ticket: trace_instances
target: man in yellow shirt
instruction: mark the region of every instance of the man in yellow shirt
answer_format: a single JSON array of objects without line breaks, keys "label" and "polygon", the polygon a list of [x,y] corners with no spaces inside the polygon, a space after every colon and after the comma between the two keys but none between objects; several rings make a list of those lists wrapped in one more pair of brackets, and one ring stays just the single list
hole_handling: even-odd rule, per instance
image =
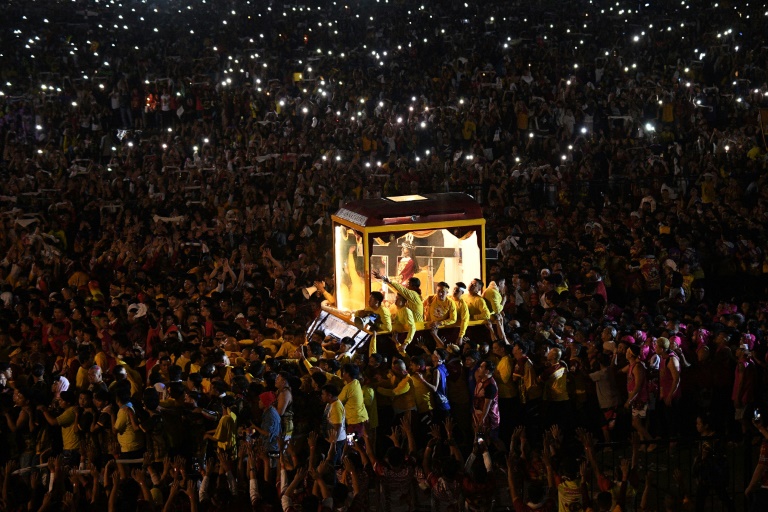
[{"label": "man in yellow shirt", "polygon": [[75,466],[79,463],[79,451],[80,445],[79,438],[77,434],[77,419],[75,403],[76,400],[74,391],[70,390],[60,392],[54,400],[63,411],[59,416],[54,416],[48,408],[42,405],[38,405],[37,409],[42,412],[49,425],[61,427],[61,432],[63,444],[63,453],[66,465]]},{"label": "man in yellow shirt", "polygon": [[494,379],[498,387],[499,405],[499,409],[501,418],[500,433],[501,439],[507,444],[511,437],[513,425],[520,423],[519,410],[514,409],[517,402],[518,390],[516,383],[513,379],[513,371],[515,366],[515,362],[510,354],[512,347],[503,340],[497,339],[492,346],[492,353],[498,360],[494,374]]},{"label": "man in yellow shirt", "polygon": [[505,278],[499,278],[496,282],[492,281],[483,293],[483,299],[485,300],[491,315],[491,328],[495,330],[495,337],[501,339],[506,340],[504,329],[504,316],[503,309],[507,301],[505,282]]},{"label": "man in yellow shirt", "polygon": [[408,308],[412,311],[415,322],[424,322],[424,308],[421,296],[420,284],[420,280],[414,276],[410,278],[406,287],[392,280],[388,277],[375,270],[371,273],[375,278],[380,279],[394,289],[398,295],[402,295],[406,299]]},{"label": "man in yellow shirt", "polygon": [[424,304],[425,312],[425,323],[430,327],[442,327],[455,324],[457,319],[457,315],[456,304],[448,296],[450,286],[445,282],[440,281],[436,285],[436,293],[430,296]]},{"label": "man in yellow shirt", "polygon": [[392,322],[390,313],[388,309],[382,306],[384,298],[383,293],[374,291],[370,294],[367,307],[363,310],[359,310],[354,313],[355,317],[363,317],[370,313],[378,314],[378,319],[374,324],[374,328],[379,332],[391,332],[392,328]]},{"label": "man in yellow shirt", "polygon": [[[406,307],[406,298],[398,294],[390,312],[392,319],[393,340],[399,353],[405,355],[407,346],[412,340],[416,331],[416,326],[412,311]],[[397,340],[397,333],[406,333],[406,337],[402,343]]]},{"label": "man in yellow shirt", "polygon": [[456,343],[460,345],[466,334],[470,317],[467,305],[463,298],[463,297],[467,290],[465,283],[461,282],[457,282],[453,289],[451,299],[456,308],[457,318],[455,323],[448,326],[455,327],[459,329],[458,335]]},{"label": "man in yellow shirt", "polygon": [[389,382],[384,386],[379,386],[376,391],[383,396],[392,397],[392,405],[395,416],[402,414],[408,411],[412,411],[416,409],[416,402],[411,378],[407,370],[405,362],[399,359],[392,360]]},{"label": "man in yellow shirt", "polygon": [[232,409],[236,402],[235,398],[231,395],[227,395],[222,398],[223,413],[215,430],[208,432],[204,435],[204,439],[216,441],[218,450],[223,451],[234,459],[236,457],[237,439],[237,418]]},{"label": "man in yellow shirt", "polygon": [[117,439],[120,446],[121,454],[121,458],[130,460],[142,457],[144,449],[144,439],[138,424],[133,406],[130,400],[130,386],[120,386],[115,393],[116,402],[119,408],[116,413],[112,411],[113,416],[112,427],[113,432],[117,434]]},{"label": "man in yellow shirt", "polygon": [[326,384],[321,389],[321,401],[326,404],[324,412],[323,421],[326,439],[333,434],[335,438],[335,446],[333,464],[335,467],[341,463],[344,445],[346,439],[347,433],[345,429],[345,408],[339,399],[338,394],[338,388],[330,384]]},{"label": "man in yellow shirt", "polygon": [[348,434],[356,434],[361,438],[368,422],[369,416],[365,404],[364,395],[359,379],[360,373],[360,369],[356,364],[349,363],[342,366],[342,377],[345,384],[340,393],[338,398],[344,406],[346,418],[346,429]]},{"label": "man in yellow shirt", "polygon": [[539,377],[543,387],[543,397],[545,404],[545,426],[548,427],[556,424],[563,428],[567,429],[570,424],[570,407],[569,396],[567,388],[567,367],[561,362],[562,354],[562,349],[554,347],[550,349],[546,356],[545,369]]},{"label": "man in yellow shirt", "polygon": [[473,279],[468,289],[469,294],[462,297],[467,306],[469,314],[469,318],[472,320],[489,320],[491,315],[486,303],[481,294],[484,284],[480,279]]}]

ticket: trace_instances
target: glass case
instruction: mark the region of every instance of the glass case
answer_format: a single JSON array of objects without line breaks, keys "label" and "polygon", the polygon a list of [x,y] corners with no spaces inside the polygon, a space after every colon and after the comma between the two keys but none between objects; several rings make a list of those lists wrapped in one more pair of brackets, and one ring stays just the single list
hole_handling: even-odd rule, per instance
[{"label": "glass case", "polygon": [[373,270],[389,276],[391,281],[405,285],[412,276],[420,279],[423,298],[434,293],[434,284],[444,280],[451,285],[459,281],[467,283],[476,278],[483,279],[485,274],[484,241],[484,221],[480,207],[470,196],[463,194],[432,194],[425,196],[407,196],[354,202],[348,204],[333,216],[334,250],[336,285],[336,307],[341,310],[354,311],[365,308],[371,291],[381,291],[389,303],[394,302],[395,294],[391,287],[372,277]]}]

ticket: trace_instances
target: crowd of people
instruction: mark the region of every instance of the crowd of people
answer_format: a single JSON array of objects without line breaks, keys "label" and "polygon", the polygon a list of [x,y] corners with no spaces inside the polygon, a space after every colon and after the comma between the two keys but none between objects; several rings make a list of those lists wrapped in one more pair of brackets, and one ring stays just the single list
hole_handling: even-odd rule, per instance
[{"label": "crowd of people", "polygon": [[[734,511],[726,446],[760,456],[742,489],[751,511],[768,510],[767,349],[766,138],[768,123],[767,47],[761,45],[768,15],[760,6],[685,0],[679,3],[563,2],[306,2],[52,1],[2,4],[0,87],[0,301],[0,510],[434,510],[705,510],[710,494]],[[425,290],[396,276],[359,276],[393,282],[399,297],[393,305],[372,293],[368,310],[380,312],[376,343],[351,351],[349,340],[307,330],[323,302],[335,299],[330,215],[350,200],[445,191],[470,193],[484,208],[490,247],[498,249],[487,274]],[[676,448],[700,438],[690,487],[671,471],[662,490],[641,455]],[[623,446],[630,455],[608,468],[600,457]],[[307,300],[301,291],[314,284],[318,291]],[[468,318],[488,323],[467,328]]]}]

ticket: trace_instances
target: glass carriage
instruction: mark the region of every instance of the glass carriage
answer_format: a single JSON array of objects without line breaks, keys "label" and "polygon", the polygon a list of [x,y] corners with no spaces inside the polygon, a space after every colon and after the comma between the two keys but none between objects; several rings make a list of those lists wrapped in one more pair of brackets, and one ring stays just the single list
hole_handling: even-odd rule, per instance
[{"label": "glass carriage", "polygon": [[461,193],[412,195],[363,200],[350,202],[332,216],[336,283],[336,308],[342,311],[353,311],[365,308],[370,291],[381,291],[388,303],[394,303],[395,291],[386,284],[372,277],[374,270],[386,275],[392,280],[405,285],[412,276],[420,279],[423,298],[433,294],[436,282],[445,281],[451,286],[460,281],[469,284],[474,278],[485,279],[485,223],[480,205],[470,196]]}]

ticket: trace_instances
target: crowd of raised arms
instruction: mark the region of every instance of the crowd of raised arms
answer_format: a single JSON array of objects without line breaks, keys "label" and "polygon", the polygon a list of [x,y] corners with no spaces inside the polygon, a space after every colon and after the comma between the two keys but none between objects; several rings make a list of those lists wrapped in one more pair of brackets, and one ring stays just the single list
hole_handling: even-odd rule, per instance
[{"label": "crowd of raised arms", "polygon": [[[596,511],[768,510],[768,430],[763,426],[768,372],[766,334],[768,269],[766,160],[768,15],[760,5],[704,1],[629,3],[603,0],[554,2],[446,1],[225,2],[36,1],[0,5],[0,427],[0,511],[282,510],[287,511]],[[484,275],[420,290],[424,283],[376,273],[358,277],[391,284],[399,296],[391,305],[374,291],[359,316],[375,312],[376,342],[360,346],[307,327],[335,294],[331,215],[350,200],[451,191],[470,193],[483,207],[490,247],[499,253]],[[666,468],[648,462],[662,453]]]}]

